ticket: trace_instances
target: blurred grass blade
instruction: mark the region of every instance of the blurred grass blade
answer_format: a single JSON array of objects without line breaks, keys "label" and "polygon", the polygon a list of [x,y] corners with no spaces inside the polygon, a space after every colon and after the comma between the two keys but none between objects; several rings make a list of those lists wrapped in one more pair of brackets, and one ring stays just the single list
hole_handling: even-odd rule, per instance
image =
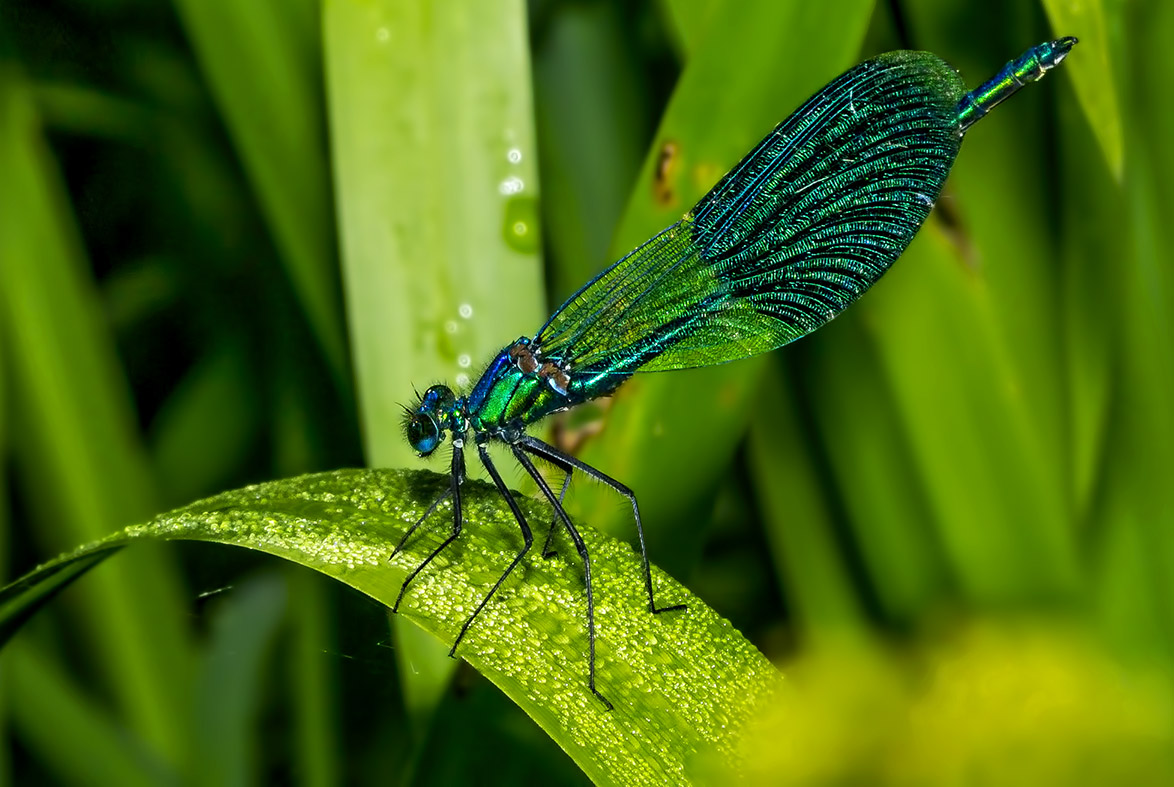
[{"label": "blurred grass blade", "polygon": [[534,75],[545,239],[551,254],[549,291],[552,303],[561,303],[595,274],[605,262],[612,233],[621,216],[644,155],[653,120],[651,81],[626,30],[627,11],[618,3],[564,4],[551,12],[535,43]]},{"label": "blurred grass blade", "polygon": [[661,0],[661,5],[674,37],[681,59],[687,61],[691,53],[697,50],[701,40],[708,29],[709,17],[715,8],[720,10],[724,7],[723,0]]},{"label": "blurred grass blade", "polygon": [[159,484],[168,501],[183,501],[225,486],[244,464],[248,453],[255,443],[260,422],[261,398],[251,379],[247,354],[238,342],[226,341],[209,350],[186,374],[161,406],[151,425],[150,444]]},{"label": "blurred grass blade", "polygon": [[[1060,251],[1049,220],[1056,202],[1053,172],[1025,178],[1050,159],[1051,143],[1044,131],[1048,90],[1055,100],[1064,100],[1065,82],[1048,80],[1009,101],[968,132],[953,172],[929,224],[877,289],[858,307],[878,349],[947,558],[967,600],[982,606],[1073,600],[1082,580],[1073,516],[1065,375]],[[984,9],[910,0],[905,19],[919,47],[940,53],[964,74],[968,84],[979,83],[1025,47],[1045,37],[1026,7],[1016,9],[987,41],[971,34],[990,18]]]},{"label": "blurred grass blade", "polygon": [[1076,106],[1064,105],[1059,113],[1062,123],[1060,182],[1057,190],[1061,197],[1062,223],[1067,230],[1062,238],[1062,291],[1071,456],[1071,485],[1077,523],[1095,523],[1108,456],[1106,447],[1110,440],[1110,413],[1113,405],[1118,347],[1121,341],[1123,316],[1130,308],[1123,299],[1125,290],[1118,265],[1105,264],[1129,246],[1127,194],[1097,151],[1097,143]]},{"label": "blurred grass blade", "polygon": [[1115,76],[1117,70],[1111,53],[1113,49],[1104,0],[1042,0],[1055,35],[1074,35],[1080,40],[1078,57],[1074,57],[1064,65],[1065,72],[1070,75],[1080,105],[1115,180],[1120,182],[1124,172],[1124,151],[1122,129],[1122,115]]},{"label": "blurred grass blade", "polygon": [[[37,527],[35,535],[45,553],[104,536],[114,528],[147,516],[154,506],[149,472],[137,434],[130,399],[102,316],[60,180],[45,144],[26,83],[15,67],[0,65],[0,171],[5,179],[0,194],[0,334],[9,371],[14,410],[21,415],[13,435],[17,464],[25,476],[29,507],[41,521],[54,521],[55,527]],[[153,561],[134,555],[119,571],[94,578],[91,594],[74,599],[84,633],[85,649],[94,655],[111,689],[139,733],[174,765],[185,760],[184,714],[188,659],[178,585],[171,562],[158,554]]]},{"label": "blurred grass blade", "polygon": [[[24,749],[34,754],[38,763],[62,785],[118,785],[122,787],[152,787],[180,782],[175,773],[142,746],[142,742],[129,737],[123,725],[96,702],[47,651],[33,646],[26,637],[4,649],[2,661],[11,678],[10,714],[14,731]],[[104,550],[103,557],[116,550]]]},{"label": "blurred grass blade", "polygon": [[[546,561],[533,552],[472,625],[458,652],[536,720],[597,784],[660,784],[684,781],[698,753],[715,750],[728,760],[736,745],[737,732],[773,693],[779,676],[769,662],[726,621],[657,569],[655,581],[665,597],[690,605],[682,614],[654,616],[648,612],[639,557],[626,545],[584,527],[583,535],[596,567],[598,686],[616,706],[609,713],[587,689],[587,643],[581,574],[563,557]],[[182,508],[78,550],[63,562],[144,539],[187,539],[217,542],[261,550],[328,574],[386,604],[393,602],[404,578],[446,535],[443,525],[417,533],[404,552],[389,561],[392,548],[448,482],[446,477],[430,473],[387,470],[346,470],[262,484],[218,495]],[[522,544],[508,509],[490,485],[471,480],[466,487],[466,528],[460,539],[414,582],[401,613],[445,643],[453,641],[464,620]],[[13,589],[0,590],[0,602],[9,614],[21,614],[9,599],[56,572],[56,562],[37,569]],[[547,506],[519,495],[524,514],[540,522]]]},{"label": "blurred grass blade", "polygon": [[258,199],[294,288],[340,389],[349,389],[349,376],[335,262],[330,183],[324,132],[318,6],[316,0],[253,0],[243,3],[230,0],[175,0],[175,5]]},{"label": "blurred grass blade", "polygon": [[537,219],[537,178],[524,4],[518,0],[452,3],[436,14],[427,2],[332,0],[325,4],[325,53],[347,303],[368,462],[376,466],[414,465],[418,460],[402,438],[400,404],[413,400],[413,385],[423,387],[439,380],[463,382],[507,342],[535,330],[545,316]]},{"label": "blurred grass blade", "polygon": [[819,645],[822,638],[859,635],[863,630],[864,616],[837,542],[833,520],[809,456],[810,452],[797,411],[797,406],[777,363],[769,366],[759,406],[773,415],[749,433],[749,462],[764,519],[763,524],[783,586],[783,596],[794,617],[793,625],[804,646]]},{"label": "blurred grass blade", "polygon": [[[1094,606],[1104,637],[1116,650],[1144,663],[1157,659],[1167,664],[1174,660],[1174,633],[1171,629],[1167,584],[1164,575],[1166,561],[1154,561],[1152,535],[1147,525],[1139,520],[1136,502],[1130,498],[1136,488],[1118,474],[1110,473],[1106,483],[1105,502],[1101,505],[1100,528],[1093,541],[1092,589],[1095,595]],[[1111,447],[1124,446],[1124,441]]]},{"label": "blurred grass blade", "polygon": [[[1129,596],[1139,594],[1156,598],[1163,625],[1153,632],[1132,631],[1133,645],[1160,645],[1167,657],[1174,655],[1174,610],[1169,603],[1174,596],[1174,493],[1168,480],[1174,463],[1174,418],[1169,407],[1174,395],[1174,353],[1168,339],[1174,332],[1174,279],[1167,263],[1171,239],[1168,218],[1145,144],[1131,144],[1128,176],[1131,186],[1127,206],[1131,244],[1123,279],[1126,308],[1121,321],[1119,402],[1110,425],[1111,445],[1105,472],[1104,507],[1106,515],[1103,527],[1128,529],[1128,535],[1104,535],[1110,546],[1123,541],[1126,546],[1117,548],[1117,560],[1104,559],[1106,567],[1121,572],[1106,579],[1110,593]],[[1110,624],[1137,623],[1138,613],[1130,611]]]},{"label": "blurred grass blade", "polygon": [[[716,4],[711,12],[712,24],[689,59],[660,125],[612,247],[613,260],[677,219],[731,166],[802,101],[855,60],[873,9],[870,0],[839,0],[829,6],[756,0]],[[751,414],[762,358],[714,368],[636,377],[616,395],[603,432],[589,442],[580,457],[637,490],[651,550],[672,571],[687,571],[696,559],[719,475],[726,470]],[[631,534],[631,517],[606,489],[593,485],[578,488],[574,507],[587,520],[612,533]]]},{"label": "blurred grass blade", "polygon": [[873,296],[860,305],[875,342],[902,419],[951,572],[956,574],[965,598],[978,605],[1003,604],[1058,597],[1073,589],[1076,571],[1071,547],[1050,543],[1047,525],[1059,520],[1058,513],[1045,509],[1046,500],[1034,479],[1040,469],[1028,466],[1038,460],[1020,447],[1027,437],[1019,412],[1022,386],[1002,355],[994,328],[990,290],[963,266],[940,231],[929,229],[918,236]]},{"label": "blurred grass blade", "polygon": [[1168,88],[1174,68],[1174,55],[1164,44],[1174,13],[1174,7],[1158,3],[1145,14],[1121,14],[1116,21],[1126,25],[1131,54],[1123,81],[1127,109],[1125,198],[1125,243],[1115,247],[1113,274],[1120,276],[1121,307],[1117,313],[1119,340],[1115,347],[1114,405],[1109,426],[1099,523],[1106,554],[1101,558],[1101,604],[1115,639],[1143,652],[1155,650],[1168,659],[1174,658],[1174,512],[1174,488],[1170,483],[1170,470],[1174,465],[1174,416],[1169,405],[1174,398],[1174,350],[1168,338],[1174,334],[1174,275],[1170,263],[1174,233],[1170,225],[1169,207],[1174,191],[1174,155],[1168,141],[1174,131],[1174,107],[1157,97]]},{"label": "blurred grass blade", "polygon": [[280,577],[268,573],[237,583],[231,591],[214,600],[207,649],[204,654],[197,683],[194,724],[196,761],[202,763],[196,771],[196,783],[212,786],[261,784],[256,757],[263,747],[257,739],[264,695],[268,686],[265,676],[278,631],[287,607],[287,591]]},{"label": "blurred grass blade", "polygon": [[[461,386],[510,339],[533,332],[544,317],[537,198],[537,167],[524,4],[519,0],[463,0],[435,14],[430,2],[331,0],[324,5],[325,58],[347,310],[367,463],[374,466],[412,466],[419,461],[401,436],[402,405],[413,400],[413,390],[442,380]],[[427,716],[447,684],[452,668],[440,649],[410,634],[398,636],[397,656],[408,706]],[[416,671],[406,665],[431,660],[445,666]]]},{"label": "blurred grass blade", "polygon": [[[391,615],[389,619],[393,640],[393,646],[404,695],[404,708],[412,729],[412,744],[421,746],[429,736],[433,715],[442,699],[456,668],[456,663],[447,657],[449,648],[425,631],[408,624],[401,618]],[[412,763],[405,772],[411,772],[416,767]]]},{"label": "blurred grass blade", "polygon": [[339,689],[332,656],[338,648],[324,580],[303,570],[297,569],[289,572],[290,609],[297,611],[289,616],[293,639],[290,656],[292,663],[290,693],[295,704],[296,724],[296,749],[293,755],[294,769],[299,775],[299,783],[305,787],[330,787],[342,783],[340,753]]},{"label": "blurred grass blade", "polygon": [[[0,582],[7,582],[9,570],[9,554],[10,502],[8,497],[7,474],[0,474]],[[0,456],[9,456],[7,436],[7,389],[8,371],[5,365],[5,352],[4,338],[0,334]],[[0,744],[0,787],[9,787],[11,771],[8,746]],[[7,708],[9,703],[7,686],[10,671],[5,660],[0,657],[0,709]],[[0,710],[0,741],[7,740],[7,713]],[[4,635],[0,630],[0,642]],[[4,327],[0,325],[0,332]]]},{"label": "blurred grass blade", "polygon": [[[865,310],[835,320],[807,345],[795,348],[793,368],[803,369],[800,398],[818,423],[819,445],[806,448],[811,453],[825,452],[831,476],[827,493],[845,515],[853,538],[845,543],[857,550],[875,604],[889,621],[912,622],[947,589],[948,574],[922,484],[895,401],[869,333],[862,324]],[[878,297],[885,285],[881,283],[869,297]]]},{"label": "blurred grass blade", "polygon": [[134,102],[86,85],[63,82],[39,81],[32,87],[35,103],[43,117],[46,126],[54,130],[81,136],[142,145],[147,143],[157,121],[151,112]]}]

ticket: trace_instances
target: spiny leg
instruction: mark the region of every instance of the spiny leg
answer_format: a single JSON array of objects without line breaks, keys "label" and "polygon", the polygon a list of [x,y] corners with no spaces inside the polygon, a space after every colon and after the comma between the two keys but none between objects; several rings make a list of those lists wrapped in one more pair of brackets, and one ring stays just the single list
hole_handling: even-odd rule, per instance
[{"label": "spiny leg", "polygon": [[550,503],[572,539],[583,562],[586,593],[589,648],[589,688],[608,710],[612,710],[615,706],[596,689],[595,674],[596,658],[593,589],[590,566],[590,558],[586,545],[547,483],[529,458],[518,445],[511,445],[511,449],[519,462],[535,481],[544,495]]},{"label": "spiny leg", "polygon": [[529,550],[533,543],[532,532],[525,518],[489,456],[484,443],[478,443],[478,450],[481,462],[489,473],[496,487],[509,506],[522,532],[524,545],[514,559],[463,625],[449,652],[449,656],[454,656],[458,645],[475,619]]},{"label": "spiny leg", "polygon": [[[465,478],[465,466],[463,456],[463,442],[454,439],[453,450],[450,493],[453,499],[453,525],[451,534],[418,565],[405,579],[392,609],[396,613],[409,585],[424,568],[441,552],[460,535],[462,524],[462,511],[460,487]],[[443,494],[433,505],[433,509],[444,498]]]},{"label": "spiny leg", "polygon": [[453,486],[450,482],[450,486],[439,496],[434,501],[425,512],[405,533],[399,541],[393,551],[389,559],[395,557],[401,551],[405,544],[412,535],[431,515],[443,501],[453,494]]},{"label": "spiny leg", "polygon": [[[554,550],[549,549],[556,527],[560,520],[556,512],[552,518],[542,550],[542,556],[545,560],[552,558],[558,553]],[[558,503],[561,508],[571,479],[572,473],[571,469],[567,468],[564,473],[564,477],[558,498]]]},{"label": "spiny leg", "polygon": [[543,458],[570,473],[572,469],[579,470],[590,477],[612,488],[631,502],[640,546],[646,590],[649,598],[649,609],[653,614],[687,609],[687,604],[677,604],[658,608],[655,603],[650,567],[640,513],[634,492],[625,485],[576,458],[532,437],[523,435],[516,445],[533,454]]}]

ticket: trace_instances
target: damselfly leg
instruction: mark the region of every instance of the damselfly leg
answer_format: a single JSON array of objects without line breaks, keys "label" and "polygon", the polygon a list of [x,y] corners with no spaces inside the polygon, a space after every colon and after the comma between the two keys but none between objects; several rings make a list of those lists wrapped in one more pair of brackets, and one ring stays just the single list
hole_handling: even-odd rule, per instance
[{"label": "damselfly leg", "polygon": [[[423,560],[405,579],[392,609],[396,613],[410,584],[419,574],[426,567],[448,546],[458,537],[461,531],[462,523],[461,486],[465,479],[465,467],[463,455],[463,445],[458,441],[454,441],[451,472],[451,484],[449,492],[440,496],[432,505],[423,517],[409,530],[409,534],[416,529],[439,504],[446,497],[451,495],[453,502],[453,523],[450,535]],[[401,546],[406,540],[408,533],[401,541]],[[395,549],[398,553],[399,546]]]},{"label": "damselfly leg", "polygon": [[[542,557],[545,559],[551,559],[557,555],[557,551],[550,547],[556,528],[560,521],[560,517],[556,513],[551,520],[545,541],[542,550]],[[573,471],[569,468],[565,470],[563,480],[558,498],[559,506],[563,505],[564,499],[570,483]]]},{"label": "damselfly leg", "polygon": [[597,690],[595,679],[596,659],[593,588],[591,574],[590,556],[585,543],[551,489],[525,452],[524,447],[519,443],[511,446],[513,452],[518,461],[537,484],[568,532],[583,563],[586,592],[589,656],[589,687],[592,692],[610,710],[614,709],[612,703]]},{"label": "damselfly leg", "polygon": [[[650,611],[655,614],[672,611],[685,610],[686,604],[680,604],[658,607],[655,602],[651,573],[640,512],[634,492],[627,486],[578,459],[534,438],[524,435],[514,444],[524,450],[547,461],[564,470],[569,475],[572,470],[577,470],[611,488],[629,500],[632,506],[641,554],[643,570]],[[561,501],[551,501],[560,517],[566,522],[570,521],[562,508]]]},{"label": "damselfly leg", "polygon": [[499,493],[507,503],[521,530],[524,543],[521,549],[463,625],[449,652],[449,656],[454,656],[456,649],[477,616],[482,610],[530,549],[533,543],[532,531],[512,494],[506,486],[499,473],[489,456],[484,442],[478,442],[478,451],[482,463],[490,475]]}]

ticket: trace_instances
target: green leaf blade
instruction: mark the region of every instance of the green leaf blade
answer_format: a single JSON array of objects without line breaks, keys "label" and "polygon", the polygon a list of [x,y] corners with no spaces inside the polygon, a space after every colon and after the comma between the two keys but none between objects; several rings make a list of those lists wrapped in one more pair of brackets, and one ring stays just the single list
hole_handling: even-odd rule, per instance
[{"label": "green leaf blade", "polygon": [[[652,576],[662,603],[688,603],[686,611],[653,615],[648,611],[639,556],[627,545],[584,527],[582,535],[591,553],[596,604],[598,687],[616,707],[609,713],[588,689],[585,599],[581,569],[570,545],[558,541],[559,557],[543,561],[536,547],[480,613],[457,652],[491,680],[544,728],[596,783],[659,784],[688,780],[693,758],[707,751],[733,757],[738,729],[774,691],[779,675],[769,662],[724,619],[656,568]],[[246,487],[183,507],[61,559],[67,561],[142,539],[202,540],[255,549],[319,570],[388,605],[396,600],[403,580],[447,534],[447,503],[409,540],[403,552],[388,560],[394,546],[448,483],[444,475],[391,470],[344,470]],[[444,643],[452,643],[465,620],[523,544],[515,522],[492,486],[471,480],[464,486],[465,531],[411,585],[400,612]],[[0,593],[0,608],[17,615],[12,591],[53,575],[52,563]],[[519,495],[523,512],[540,522],[546,507]]]},{"label": "green leaf blade", "polygon": [[367,460],[377,466],[414,465],[418,459],[402,436],[402,405],[413,400],[413,388],[442,380],[459,385],[512,339],[535,331],[545,318],[537,219],[537,172],[530,91],[529,59],[525,43],[524,10],[520,2],[465,3],[442,14],[431,15],[426,4],[333,0],[324,5],[326,70],[345,288]]}]

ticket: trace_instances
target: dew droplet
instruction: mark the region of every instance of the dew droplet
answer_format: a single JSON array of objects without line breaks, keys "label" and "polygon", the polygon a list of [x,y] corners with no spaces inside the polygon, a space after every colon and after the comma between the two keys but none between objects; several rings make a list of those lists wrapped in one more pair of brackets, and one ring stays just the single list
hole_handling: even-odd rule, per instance
[{"label": "dew droplet", "polygon": [[503,195],[512,195],[520,193],[524,188],[524,183],[521,178],[514,176],[510,176],[499,184],[499,192]]},{"label": "dew droplet", "polygon": [[516,251],[523,253],[532,253],[538,250],[540,244],[537,201],[530,197],[515,197],[507,201],[503,219],[503,235],[507,244]]}]

